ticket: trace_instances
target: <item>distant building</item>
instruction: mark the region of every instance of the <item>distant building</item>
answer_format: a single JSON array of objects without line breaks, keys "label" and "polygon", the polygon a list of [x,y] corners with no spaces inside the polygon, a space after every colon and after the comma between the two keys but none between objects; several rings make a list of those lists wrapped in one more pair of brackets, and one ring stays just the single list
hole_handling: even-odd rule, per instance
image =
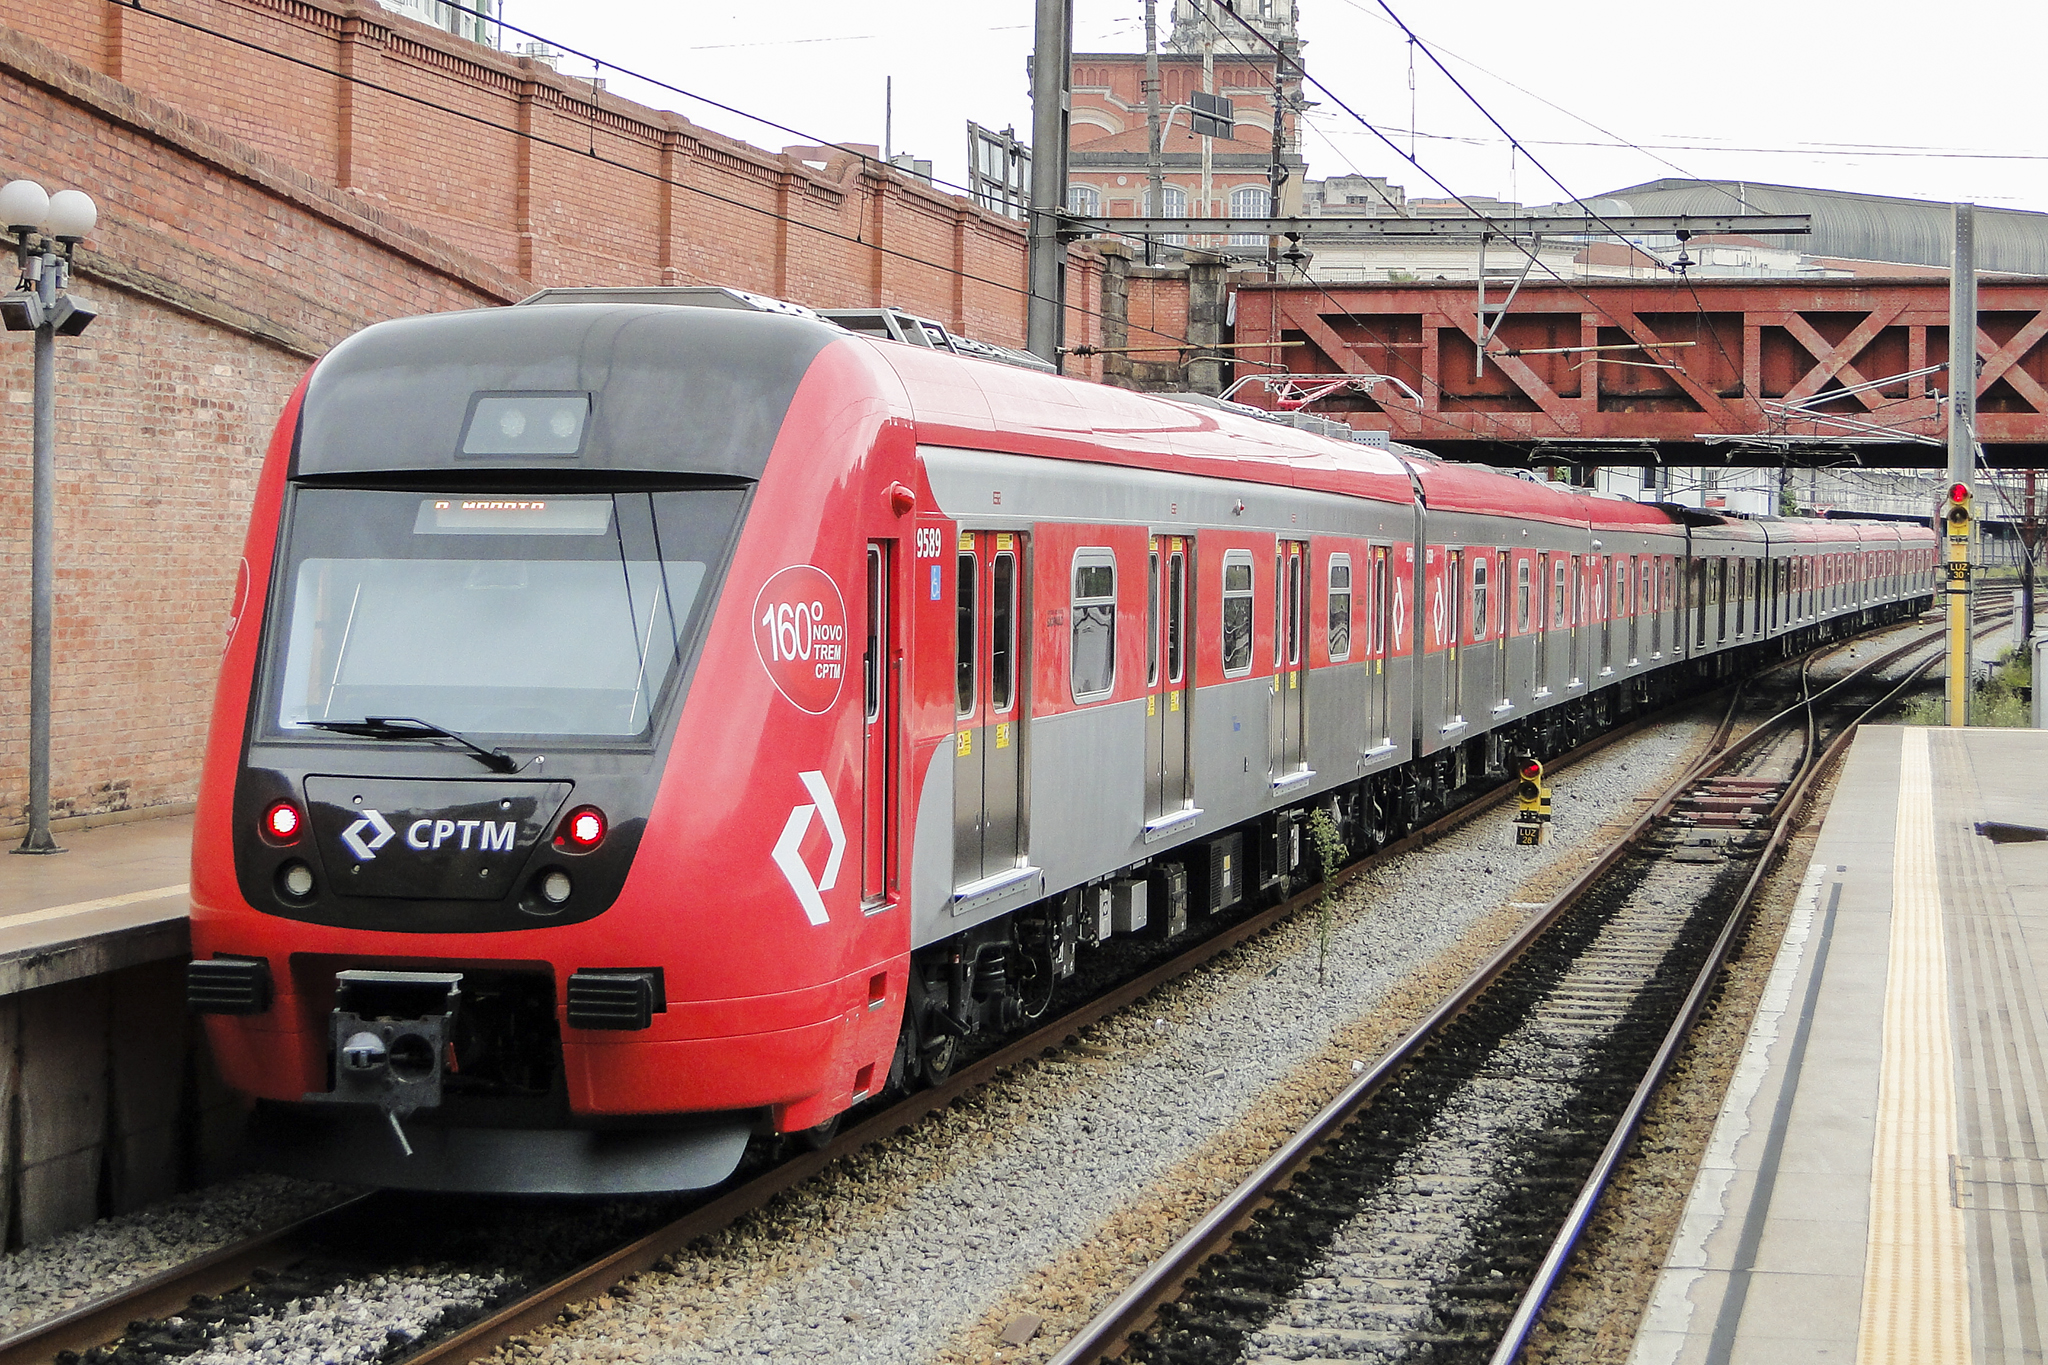
[{"label": "distant building", "polygon": [[[1918,266],[1946,272],[1952,245],[1952,205],[1943,202],[1742,181],[1667,178],[1615,190],[1587,201],[1600,214],[1811,214],[1813,232],[1802,236],[1764,236],[1752,239],[1764,247],[1808,257],[1849,274],[1886,273],[1871,268],[1882,265]],[[1975,212],[1975,246],[1979,271],[2048,276],[2048,214],[1978,206]],[[1668,255],[1676,243],[1669,238],[1638,242],[1660,256]]]},{"label": "distant building", "polygon": [[[1148,116],[1144,85],[1147,58],[1141,53],[1081,53],[1073,58],[1068,209],[1084,216],[1270,217],[1274,119],[1280,119],[1283,214],[1299,210],[1303,168],[1296,117],[1300,99],[1299,70],[1197,0],[1174,0],[1171,31],[1161,43],[1159,104],[1162,129],[1162,203],[1148,205]],[[1237,12],[1261,34],[1290,54],[1299,52],[1295,9],[1289,0],[1240,0]],[[1229,139],[1196,136],[1191,127],[1194,94],[1218,95],[1231,101],[1234,127]],[[1265,237],[1233,242],[1220,237],[1195,243],[1225,250],[1266,247]]]}]

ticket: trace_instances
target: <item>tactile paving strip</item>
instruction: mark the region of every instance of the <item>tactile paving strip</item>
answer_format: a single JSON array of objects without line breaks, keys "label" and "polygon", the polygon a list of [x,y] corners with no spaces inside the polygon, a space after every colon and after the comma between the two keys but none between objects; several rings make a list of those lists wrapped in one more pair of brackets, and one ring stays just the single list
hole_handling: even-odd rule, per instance
[{"label": "tactile paving strip", "polygon": [[1912,726],[1903,732],[1894,862],[1894,896],[1870,1201],[1870,1217],[1857,1365],[1965,1365],[1969,1360],[1969,1288],[1963,1217],[1952,1198],[1950,1162],[1957,1150],[1955,1092],[1942,906],[1935,852],[1932,775],[1927,729]]}]

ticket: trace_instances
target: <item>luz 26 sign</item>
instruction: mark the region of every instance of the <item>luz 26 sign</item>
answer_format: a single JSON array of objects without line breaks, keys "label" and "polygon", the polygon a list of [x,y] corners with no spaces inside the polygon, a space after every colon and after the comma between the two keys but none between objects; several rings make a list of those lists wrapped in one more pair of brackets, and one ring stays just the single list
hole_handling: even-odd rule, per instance
[{"label": "luz 26 sign", "polygon": [[847,670],[849,632],[843,599],[831,576],[807,564],[787,567],[772,575],[760,590],[753,608],[754,640],[761,663],[780,693],[800,710],[813,715],[826,713],[838,700]]}]

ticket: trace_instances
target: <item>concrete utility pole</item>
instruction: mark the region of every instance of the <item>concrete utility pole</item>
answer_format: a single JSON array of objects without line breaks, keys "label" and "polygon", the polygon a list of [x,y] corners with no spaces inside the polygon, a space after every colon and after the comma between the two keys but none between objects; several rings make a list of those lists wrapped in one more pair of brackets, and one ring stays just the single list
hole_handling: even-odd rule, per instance
[{"label": "concrete utility pole", "polygon": [[33,181],[16,180],[0,188],[0,219],[16,236],[20,279],[16,289],[0,298],[0,318],[6,330],[33,332],[33,374],[31,632],[29,733],[29,783],[25,836],[15,853],[42,854],[62,852],[50,833],[50,758],[54,597],[55,391],[55,337],[80,335],[97,314],[91,305],[66,293],[72,250],[96,225],[97,210],[89,196],[71,189],[51,196]]},{"label": "concrete utility pole", "polygon": [[[1148,135],[1147,178],[1148,192],[1143,217],[1164,216],[1162,134],[1160,111],[1160,76],[1156,32],[1156,0],[1145,0],[1144,17],[1146,61],[1145,94]],[[1148,266],[1156,264],[1154,239],[1148,235],[1145,239],[1145,262]]]},{"label": "concrete utility pole", "polygon": [[1072,31],[1071,0],[1036,0],[1033,70],[1033,154],[1028,246],[1029,250],[1027,350],[1059,367],[1062,363],[1066,247],[1060,236],[1061,214],[1065,207],[1069,132]]},{"label": "concrete utility pole", "polygon": [[2037,470],[2025,470],[2019,534],[2023,551],[2019,642],[2022,650],[2027,649],[2033,637],[2036,619],[2035,574],[2038,559],[2040,507],[2037,498]]},{"label": "concrete utility pole", "polygon": [[[1959,202],[1953,206],[1953,243],[1949,335],[1950,407],[1948,433],[1948,477],[1951,487],[1973,488],[1975,448],[1977,298],[1974,262],[1974,205]],[[1950,726],[1967,726],[1971,667],[1971,541],[1974,528],[1964,497],[1965,517],[1945,520],[1941,531],[1947,568],[1948,648],[1947,713]]]},{"label": "concrete utility pole", "polygon": [[[1292,40],[1284,39],[1279,45],[1281,50],[1275,62],[1273,89],[1273,126],[1271,140],[1271,161],[1269,167],[1269,215],[1277,217],[1287,213],[1283,199],[1288,172],[1284,163],[1285,143],[1284,129],[1287,109],[1287,79],[1290,56],[1295,45]],[[1269,235],[1267,242],[1267,271],[1269,281],[1278,281],[1281,239],[1278,235]]]}]

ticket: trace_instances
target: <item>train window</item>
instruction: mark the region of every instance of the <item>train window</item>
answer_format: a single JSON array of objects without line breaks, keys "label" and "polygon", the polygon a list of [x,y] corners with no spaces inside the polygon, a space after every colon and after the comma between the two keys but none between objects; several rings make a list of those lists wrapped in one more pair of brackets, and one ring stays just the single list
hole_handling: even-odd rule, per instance
[{"label": "train window", "polygon": [[1448,550],[1445,575],[1449,600],[1440,622],[1444,636],[1443,643],[1454,650],[1460,641],[1464,594],[1464,553],[1460,550]]},{"label": "train window", "polygon": [[1370,648],[1375,657],[1384,658],[1387,650],[1388,614],[1391,610],[1389,563],[1389,552],[1384,546],[1373,550],[1373,574],[1370,615],[1372,637]]},{"label": "train window", "polygon": [[1614,562],[1614,576],[1612,606],[1612,615],[1619,616],[1628,615],[1628,592],[1630,584],[1629,562],[1626,558],[1617,556]]},{"label": "train window", "polygon": [[[274,706],[265,724],[299,739],[307,722],[401,715],[476,734],[627,737],[644,735],[706,615],[699,591],[725,559],[743,495],[722,490],[500,497],[304,487],[291,493],[286,512],[283,583],[265,689]],[[801,592],[762,602],[772,619],[754,627],[765,661],[795,660],[788,674],[811,677],[822,650],[842,669],[848,644],[843,606],[806,583]]]},{"label": "train window", "polygon": [[1222,620],[1222,646],[1223,666],[1226,677],[1246,674],[1251,668],[1253,641],[1253,568],[1247,552],[1229,551],[1223,567]]},{"label": "train window", "polygon": [[1554,563],[1552,621],[1553,628],[1561,628],[1566,625],[1567,601],[1567,584],[1568,570],[1564,557],[1557,556]]},{"label": "train window", "polygon": [[1283,664],[1286,641],[1286,632],[1283,626],[1283,600],[1286,586],[1285,559],[1284,550],[1276,549],[1274,560],[1273,600],[1274,626],[1274,644],[1273,659],[1275,671]]},{"label": "train window", "polygon": [[1290,668],[1300,665],[1305,632],[1303,622],[1304,556],[1298,552],[1288,554],[1285,605],[1286,662]]},{"label": "train window", "polygon": [[1075,701],[1086,701],[1108,696],[1114,686],[1116,593],[1114,553],[1107,549],[1085,549],[1077,551],[1072,576],[1070,681]]},{"label": "train window", "polygon": [[1156,685],[1159,679],[1160,653],[1160,634],[1159,621],[1161,582],[1160,558],[1155,539],[1153,548],[1148,555],[1147,610],[1147,687]]},{"label": "train window", "polygon": [[992,708],[998,713],[1009,711],[1014,701],[1016,594],[1015,555],[1004,551],[995,555],[990,567],[991,587],[990,605],[991,631],[990,699]]},{"label": "train window", "polygon": [[968,546],[957,554],[956,565],[956,715],[963,718],[974,715],[978,702],[976,670],[978,603],[977,559],[972,549],[972,536],[962,536],[963,542]]},{"label": "train window", "polygon": [[882,687],[881,683],[886,643],[883,637],[883,626],[886,613],[887,584],[881,547],[871,544],[867,549],[866,564],[867,623],[863,663],[865,718],[872,723],[880,714]]},{"label": "train window", "polygon": [[1185,552],[1175,549],[1169,556],[1168,567],[1167,633],[1168,681],[1173,684],[1181,683],[1184,675],[1185,584]]},{"label": "train window", "polygon": [[1344,553],[1330,556],[1328,568],[1329,588],[1327,618],[1328,655],[1333,662],[1343,661],[1349,657],[1351,642],[1352,567],[1349,556]]},{"label": "train window", "polygon": [[1517,632],[1526,632],[1530,625],[1531,595],[1531,565],[1526,560],[1516,563],[1516,601],[1515,616]]},{"label": "train window", "polygon": [[1489,570],[1487,558],[1482,554],[1474,556],[1472,570],[1472,638],[1475,642],[1486,638],[1488,621],[1487,611],[1488,603]]},{"label": "train window", "polygon": [[1637,603],[1638,611],[1655,610],[1655,570],[1653,562],[1647,556],[1642,563]]}]

